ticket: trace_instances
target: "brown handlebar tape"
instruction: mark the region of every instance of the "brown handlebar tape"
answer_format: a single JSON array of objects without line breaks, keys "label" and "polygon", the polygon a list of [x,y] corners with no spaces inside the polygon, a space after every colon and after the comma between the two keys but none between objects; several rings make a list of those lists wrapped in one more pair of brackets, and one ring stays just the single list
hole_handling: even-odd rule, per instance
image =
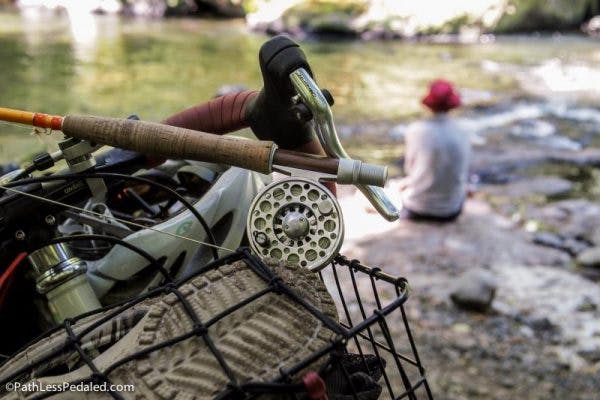
[{"label": "brown handlebar tape", "polygon": [[254,141],[233,137],[227,137],[151,122],[122,119],[87,116],[70,115],[65,117],[62,126],[62,131],[68,136],[148,154],[163,156],[169,158],[190,159],[208,162],[221,163],[248,169],[264,173],[270,173],[271,158],[275,148],[274,142],[266,141]]},{"label": "brown handlebar tape", "polygon": [[171,116],[164,120],[163,123],[174,126],[206,132],[218,134],[226,134],[249,126],[245,118],[246,109],[249,103],[259,92],[248,90],[218,97],[205,103],[194,106]]}]

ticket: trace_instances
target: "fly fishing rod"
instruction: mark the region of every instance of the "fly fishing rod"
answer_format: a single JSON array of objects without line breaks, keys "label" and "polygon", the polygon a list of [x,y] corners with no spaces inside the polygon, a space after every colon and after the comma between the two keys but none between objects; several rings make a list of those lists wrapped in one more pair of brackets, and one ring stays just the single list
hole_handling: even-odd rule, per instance
[{"label": "fly fishing rod", "polygon": [[232,136],[223,136],[152,122],[119,118],[77,115],[62,116],[4,108],[0,108],[0,121],[12,122],[55,131],[62,131],[66,136],[88,141],[95,144],[101,144],[152,155],[225,164],[256,171],[267,174],[288,168],[317,172],[328,175],[339,184],[357,184],[383,186],[387,178],[387,168],[362,162],[358,160],[321,157],[280,149],[271,141],[254,141]]}]

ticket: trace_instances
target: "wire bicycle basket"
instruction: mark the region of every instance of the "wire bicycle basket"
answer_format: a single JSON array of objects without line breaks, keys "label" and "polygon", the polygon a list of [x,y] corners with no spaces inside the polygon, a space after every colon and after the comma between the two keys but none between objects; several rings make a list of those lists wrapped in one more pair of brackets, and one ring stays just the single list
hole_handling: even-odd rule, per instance
[{"label": "wire bicycle basket", "polygon": [[429,385],[425,377],[425,370],[420,360],[417,349],[408,321],[404,306],[410,294],[411,289],[406,279],[393,276],[383,272],[378,268],[371,268],[362,264],[357,260],[349,260],[345,257],[338,255],[329,266],[320,272],[322,280],[326,282],[328,288],[338,296],[337,303],[340,316],[340,324],[347,329],[347,351],[358,352],[363,363],[368,353],[375,355],[382,369],[381,381],[383,389],[380,398],[399,399],[433,398]]},{"label": "wire bicycle basket", "polygon": [[[431,399],[432,395],[409,326],[404,307],[410,292],[408,282],[339,255],[317,274],[301,268],[261,260],[242,247],[234,253],[209,264],[198,273],[179,281],[166,283],[130,300],[67,320],[0,366],[0,397],[17,398],[14,392],[6,392],[7,384],[24,386],[35,381],[35,393],[25,393],[28,398],[42,399],[54,396],[82,384],[95,385],[112,398],[201,398],[234,399],[266,398],[337,399]],[[135,392],[122,392],[114,388],[127,383],[135,383]]]}]

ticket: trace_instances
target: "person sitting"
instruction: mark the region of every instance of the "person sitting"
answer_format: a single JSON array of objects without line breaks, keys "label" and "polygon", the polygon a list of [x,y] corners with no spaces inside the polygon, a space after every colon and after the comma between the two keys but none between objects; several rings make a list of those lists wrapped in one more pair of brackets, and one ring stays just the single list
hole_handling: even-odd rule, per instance
[{"label": "person sitting", "polygon": [[422,99],[422,103],[432,111],[433,115],[426,120],[415,122],[408,127],[405,139],[406,147],[404,169],[406,175],[400,182],[402,204],[401,217],[405,219],[438,221],[442,222],[455,220],[461,213],[466,195],[467,177],[471,153],[470,134],[447,113],[461,104],[460,96],[450,82],[440,79],[431,83],[428,94]]}]

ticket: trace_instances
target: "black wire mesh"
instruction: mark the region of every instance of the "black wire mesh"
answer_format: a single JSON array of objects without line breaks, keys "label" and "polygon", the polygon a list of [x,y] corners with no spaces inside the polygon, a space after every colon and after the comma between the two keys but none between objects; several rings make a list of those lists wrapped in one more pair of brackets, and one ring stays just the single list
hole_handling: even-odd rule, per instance
[{"label": "black wire mesh", "polygon": [[378,268],[371,268],[362,264],[357,260],[349,260],[343,256],[337,256],[331,265],[320,272],[321,278],[326,284],[336,301],[340,316],[340,324],[348,330],[346,351],[357,353],[364,360],[368,354],[375,354],[383,372],[381,379],[383,390],[380,398],[391,399],[433,399],[432,393],[425,377],[425,370],[420,360],[417,349],[407,318],[404,305],[410,294],[410,287],[406,279],[395,277],[383,272]]},{"label": "black wire mesh", "polygon": [[[99,310],[65,321],[55,332],[63,329],[68,339],[44,356],[1,378],[0,390],[4,390],[8,382],[24,382],[34,377],[38,369],[64,352],[75,352],[91,372],[89,376],[69,383],[73,385],[84,383],[111,383],[111,375],[124,365],[142,359],[154,352],[165,349],[187,340],[202,340],[229,381],[214,398],[221,399],[246,399],[259,397],[264,394],[284,398],[313,398],[306,393],[312,389],[303,383],[307,369],[320,360],[319,375],[331,399],[411,399],[432,398],[403,307],[411,291],[405,278],[397,278],[340,256],[319,273],[337,306],[340,321],[335,321],[305,299],[262,261],[251,254],[248,249],[243,248],[230,255],[208,265],[199,273],[182,281],[171,282],[115,306]],[[270,293],[283,295],[305,310],[331,332],[333,339],[292,366],[279,369],[277,376],[265,382],[241,381],[229,362],[216,345],[209,329],[222,319]],[[99,368],[82,344],[82,337],[123,312],[147,299],[173,293],[191,323],[193,329],[125,356],[103,369]],[[264,288],[203,322],[180,289],[183,284],[197,276],[241,260],[265,283]],[[75,331],[76,322],[93,315],[99,315],[98,319],[84,328]],[[107,393],[114,399],[134,398],[136,393],[121,393],[108,389]],[[42,399],[58,394],[53,392],[41,392],[29,398]]]}]

